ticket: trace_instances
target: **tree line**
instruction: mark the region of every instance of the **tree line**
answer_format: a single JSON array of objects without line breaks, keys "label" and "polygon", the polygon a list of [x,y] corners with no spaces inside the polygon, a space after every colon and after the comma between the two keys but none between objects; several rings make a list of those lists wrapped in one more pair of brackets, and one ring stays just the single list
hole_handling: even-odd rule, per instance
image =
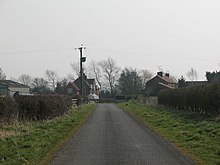
[{"label": "tree line", "polygon": [[[207,82],[210,83],[215,83],[220,82],[220,71],[212,71],[214,72],[207,71],[205,75],[206,77]],[[186,87],[186,80],[182,75],[178,80],[178,87]],[[189,79],[193,81],[196,80],[193,78],[197,77],[197,72],[191,68],[191,70],[186,74],[191,75],[189,76],[193,79]]]},{"label": "tree line", "polygon": [[[112,97],[118,94],[127,95],[133,95],[138,93],[142,91],[145,87],[146,82],[152,78],[154,74],[150,70],[146,69],[140,69],[129,67],[123,69],[118,66],[116,61],[110,57],[106,59],[99,61],[94,61],[94,60],[89,63],[84,64],[83,68],[83,72],[90,78],[95,78],[96,82],[99,87],[101,96],[104,97]],[[30,86],[33,92],[41,94],[42,93],[55,93],[62,94],[66,91],[66,87],[68,83],[73,81],[80,76],[79,62],[75,62],[71,64],[72,73],[62,77],[59,76],[56,71],[50,70],[48,68],[45,72],[45,77],[33,77],[27,74],[23,74],[16,80],[25,85]],[[206,77],[208,82],[220,82],[220,71],[215,71],[213,72],[206,72]],[[186,74],[189,80],[194,81],[198,78],[196,69],[191,68]],[[186,80],[182,75],[177,81],[180,87],[185,85]],[[6,79],[6,75],[0,67],[0,79]]]},{"label": "tree line", "polygon": [[[145,83],[153,76],[152,72],[146,69],[137,69],[130,67],[123,69],[120,68],[115,60],[109,57],[105,60],[99,61],[93,61],[88,64],[83,66],[83,70],[86,75],[90,78],[95,78],[96,82],[100,89],[101,95],[105,97],[112,97],[119,93],[125,95],[131,95],[141,91],[145,87]],[[45,72],[45,77],[33,77],[27,74],[20,75],[17,81],[23,84],[31,87],[32,91],[39,94],[52,93],[64,93],[65,90],[68,83],[73,81],[80,76],[79,62],[76,62],[71,64],[72,69],[73,73],[69,74],[64,77],[59,76],[56,71],[51,70],[47,69]],[[6,79],[6,75],[0,67],[0,79]]]}]

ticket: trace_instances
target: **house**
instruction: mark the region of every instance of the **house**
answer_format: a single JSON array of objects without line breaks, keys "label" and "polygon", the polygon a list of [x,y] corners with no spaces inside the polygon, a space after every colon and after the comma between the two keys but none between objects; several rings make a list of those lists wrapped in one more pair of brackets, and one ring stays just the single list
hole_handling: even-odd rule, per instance
[{"label": "house", "polygon": [[5,96],[15,97],[14,96],[15,93],[24,94],[24,95],[26,94],[30,94],[30,87],[26,85],[24,85],[20,83],[10,80],[0,80],[0,95]]},{"label": "house", "polygon": [[67,91],[66,91],[68,95],[79,95],[80,90],[78,86],[73,82],[70,82],[67,86],[66,90],[67,88]]},{"label": "house", "polygon": [[[87,75],[86,77],[84,73],[83,78],[83,92],[82,97],[84,98],[91,93],[90,92],[91,88],[90,90],[91,87],[87,79]],[[81,77],[78,77],[74,82],[81,91]]]},{"label": "house", "polygon": [[146,96],[157,96],[161,90],[166,89],[174,89],[178,87],[178,85],[176,81],[171,78],[170,77],[168,73],[164,73],[160,71],[161,72],[157,72],[157,75],[147,82],[145,87],[144,91],[143,91]]},{"label": "house", "polygon": [[[90,94],[94,94],[98,96],[99,96],[99,90],[95,82],[95,79],[87,79],[87,77],[84,73],[83,78],[83,98],[85,98]],[[81,77],[78,77],[74,82],[70,82],[67,86],[67,94],[73,96],[78,95],[82,92],[80,92],[81,88]]]}]

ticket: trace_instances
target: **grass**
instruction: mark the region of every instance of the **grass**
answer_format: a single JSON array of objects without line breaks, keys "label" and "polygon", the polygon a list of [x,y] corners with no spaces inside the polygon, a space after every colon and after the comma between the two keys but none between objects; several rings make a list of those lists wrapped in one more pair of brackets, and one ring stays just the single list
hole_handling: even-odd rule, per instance
[{"label": "grass", "polygon": [[89,115],[95,108],[95,104],[89,104],[69,111],[65,116],[46,121],[34,122],[27,122],[19,123],[11,125],[7,125],[0,127],[0,133],[1,131],[3,136],[0,137],[0,164],[5,165],[33,164],[46,164],[61,145],[71,136],[75,133],[82,123],[86,120]]},{"label": "grass", "polygon": [[220,123],[210,119],[206,116],[197,114],[196,113],[180,111],[167,109],[167,108],[142,105],[134,101],[131,101],[126,103],[122,103],[118,105],[121,108],[126,110],[133,116],[138,120],[158,134],[177,146],[182,152],[192,158],[197,164],[206,165],[220,165]]}]

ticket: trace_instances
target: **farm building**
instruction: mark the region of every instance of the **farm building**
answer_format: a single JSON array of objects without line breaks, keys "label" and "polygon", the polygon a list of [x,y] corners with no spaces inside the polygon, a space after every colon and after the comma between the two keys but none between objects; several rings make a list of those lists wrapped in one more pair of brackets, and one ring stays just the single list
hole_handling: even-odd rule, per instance
[{"label": "farm building", "polygon": [[30,87],[14,81],[10,80],[0,80],[0,95],[4,96],[8,96],[13,97],[16,92],[20,93],[21,94],[30,94]]}]

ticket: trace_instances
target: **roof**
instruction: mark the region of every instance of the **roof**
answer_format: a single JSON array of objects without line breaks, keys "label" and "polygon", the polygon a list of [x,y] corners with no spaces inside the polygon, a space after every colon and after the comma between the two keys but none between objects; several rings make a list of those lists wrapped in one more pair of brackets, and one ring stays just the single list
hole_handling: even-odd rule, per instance
[{"label": "roof", "polygon": [[[81,83],[81,77],[79,77],[73,82],[76,84],[80,85]],[[89,87],[91,85],[88,83],[89,82],[84,79],[83,80],[83,83]]]},{"label": "roof", "polygon": [[90,85],[88,82],[88,80],[87,82],[84,78],[83,81],[87,86],[91,86]]},{"label": "roof", "polygon": [[168,83],[175,84],[177,84],[177,82],[176,82],[171,78],[166,76],[160,77],[162,76],[157,75],[158,77]]},{"label": "roof", "polygon": [[79,87],[73,82],[68,83],[77,90],[80,90]]},{"label": "roof", "polygon": [[172,78],[165,76],[162,77],[158,75],[157,75],[151,79],[148,81],[147,81],[146,85],[150,84],[155,80],[153,79],[157,79],[158,78],[164,82],[164,81],[168,83],[169,84],[177,84],[177,82],[175,82]]},{"label": "roof", "polygon": [[23,84],[10,80],[0,80],[0,84],[8,87],[24,88],[31,88],[28,86]]},{"label": "roof", "polygon": [[95,79],[87,79],[87,80],[89,84],[93,84],[95,81]]},{"label": "roof", "polygon": [[166,88],[170,89],[174,89],[175,88],[170,86],[159,82],[158,84]]}]

